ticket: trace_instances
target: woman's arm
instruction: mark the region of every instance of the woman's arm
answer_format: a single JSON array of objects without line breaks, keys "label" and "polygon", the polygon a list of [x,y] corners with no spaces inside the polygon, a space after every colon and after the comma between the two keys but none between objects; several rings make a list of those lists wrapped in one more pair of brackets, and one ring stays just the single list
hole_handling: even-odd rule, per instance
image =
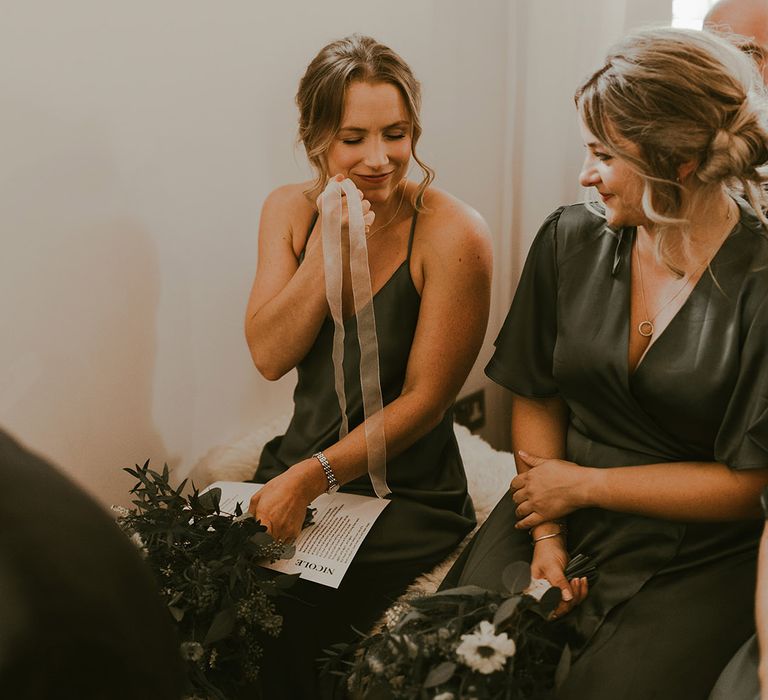
[{"label": "woman's arm", "polygon": [[768,481],[768,469],[733,470],[723,464],[711,462],[679,462],[608,468],[588,468],[558,459],[545,459],[533,454],[518,455],[532,468],[513,481],[514,497],[518,504],[519,528],[531,528],[543,521],[558,518],[580,508],[594,507],[658,518],[683,521],[727,521],[759,517],[759,493]]},{"label": "woman's arm", "polygon": [[[436,426],[453,402],[472,366],[483,341],[488,316],[492,262],[488,231],[481,217],[463,204],[446,202],[442,197],[427,204],[431,211],[421,216],[411,264],[419,269],[414,275],[422,284],[420,310],[401,395],[384,408],[383,415],[388,458],[395,457]],[[294,465],[281,475],[271,480],[252,500],[250,509],[256,516],[270,524],[274,537],[291,538],[298,533],[308,503],[327,489],[327,482],[317,459],[308,459]],[[362,423],[341,440],[324,451],[339,482],[343,484],[365,473],[367,469],[365,427]]]},{"label": "woman's arm", "polygon": [[260,220],[257,271],[248,302],[245,323],[245,334],[254,364],[264,377],[271,380],[278,379],[295,366],[306,355],[315,339],[327,313],[322,254],[318,223],[314,228],[305,249],[305,258],[299,266],[296,249],[301,250],[308,232],[293,230],[303,223],[308,228],[311,223],[313,208],[301,191],[301,185],[289,185],[278,189],[269,195],[263,206]]},{"label": "woman's arm", "polygon": [[[559,397],[533,399],[513,394],[511,431],[513,451],[523,451],[549,455],[554,459],[565,457],[565,441],[569,409]],[[564,572],[569,560],[564,533],[557,522],[542,521],[530,531],[533,539],[542,538],[535,542],[531,567],[533,576],[545,579],[562,590],[562,602],[554,614],[559,617],[565,614],[584,599],[587,593],[587,579],[578,579],[569,583]],[[522,460],[516,459],[518,474],[525,474],[531,467]]]},{"label": "woman's arm", "polygon": [[[318,211],[304,195],[304,185],[288,185],[272,192],[263,205],[259,233],[259,249],[257,270],[246,311],[245,334],[254,363],[264,377],[271,380],[278,379],[298,364],[310,349],[328,312],[325,290],[324,266],[319,217],[309,233],[312,218]],[[360,190],[365,225],[371,225],[374,215],[367,200],[363,199]],[[341,223],[344,228],[347,224],[346,205],[343,203]],[[298,255],[304,250],[304,261],[299,266]],[[337,175],[334,179],[341,181],[343,176]]]}]

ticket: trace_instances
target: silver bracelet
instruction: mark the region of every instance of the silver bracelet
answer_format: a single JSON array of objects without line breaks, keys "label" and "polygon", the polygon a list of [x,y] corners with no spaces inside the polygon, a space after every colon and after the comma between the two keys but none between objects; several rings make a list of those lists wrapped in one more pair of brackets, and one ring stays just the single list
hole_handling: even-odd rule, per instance
[{"label": "silver bracelet", "polygon": [[333,493],[339,490],[340,485],[334,473],[328,460],[322,451],[313,454],[312,457],[318,460],[323,470],[328,483],[328,487],[325,493]]},{"label": "silver bracelet", "polygon": [[532,540],[534,544],[537,542],[551,538],[557,537],[563,534],[562,532],[556,532],[558,533],[553,533],[544,535],[537,537]]}]

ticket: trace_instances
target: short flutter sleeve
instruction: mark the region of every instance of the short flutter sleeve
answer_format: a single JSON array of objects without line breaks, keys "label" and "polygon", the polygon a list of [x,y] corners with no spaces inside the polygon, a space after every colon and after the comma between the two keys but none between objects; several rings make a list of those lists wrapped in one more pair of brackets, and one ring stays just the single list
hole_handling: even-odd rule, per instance
[{"label": "short flutter sleeve", "polygon": [[532,243],[510,310],[495,342],[496,350],[485,370],[489,378],[513,392],[531,398],[546,398],[558,395],[558,388],[553,377],[553,356],[557,334],[557,290],[558,282],[557,259],[557,225],[564,207],[554,212],[546,219]]},{"label": "short flutter sleeve", "polygon": [[715,460],[736,469],[747,469],[768,468],[768,295],[757,306],[747,323],[748,327],[743,339],[740,356],[739,374],[715,443]]}]

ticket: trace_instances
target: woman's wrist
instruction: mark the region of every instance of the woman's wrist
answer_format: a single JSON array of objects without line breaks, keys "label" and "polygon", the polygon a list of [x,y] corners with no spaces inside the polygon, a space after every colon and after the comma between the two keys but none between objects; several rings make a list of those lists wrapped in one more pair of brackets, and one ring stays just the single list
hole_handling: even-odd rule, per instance
[{"label": "woman's wrist", "polygon": [[564,536],[559,535],[555,537],[540,540],[533,543],[533,550],[534,554],[545,554],[554,552],[558,554],[565,553],[567,554],[567,548]]},{"label": "woman's wrist", "polygon": [[578,495],[579,508],[596,507],[601,507],[602,499],[601,493],[605,490],[605,482],[608,474],[608,470],[594,467],[583,467],[583,478],[582,487]]},{"label": "woman's wrist", "polygon": [[316,458],[310,457],[292,466],[289,472],[295,474],[298,489],[302,494],[304,499],[308,504],[328,490],[328,482],[321,464]]},{"label": "woman's wrist", "polygon": [[540,543],[557,541],[564,545],[565,541],[566,529],[564,522],[556,521],[548,521],[531,528],[530,533],[534,546]]}]

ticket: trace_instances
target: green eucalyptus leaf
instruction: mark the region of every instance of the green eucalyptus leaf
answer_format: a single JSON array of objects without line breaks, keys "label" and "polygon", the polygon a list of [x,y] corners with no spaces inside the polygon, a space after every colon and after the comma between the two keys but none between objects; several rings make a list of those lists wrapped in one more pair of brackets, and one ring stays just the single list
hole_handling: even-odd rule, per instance
[{"label": "green eucalyptus leaf", "polygon": [[454,674],[456,667],[456,663],[449,661],[444,661],[430,670],[423,683],[423,688],[432,688],[448,682]]},{"label": "green eucalyptus leaf", "polygon": [[185,614],[184,610],[169,604],[168,609],[173,618],[178,622],[181,622]]},{"label": "green eucalyptus leaf", "polygon": [[517,561],[508,565],[502,572],[502,583],[509,592],[513,594],[519,593],[529,586],[531,580],[530,567],[528,563],[521,561]]},{"label": "green eucalyptus leaf", "polygon": [[[469,597],[487,594],[488,590],[474,585],[467,585],[459,587],[435,592],[431,597],[441,597],[464,596]],[[415,599],[412,603],[417,603],[420,599]]]},{"label": "green eucalyptus leaf", "polygon": [[521,599],[520,595],[515,595],[505,600],[497,609],[493,618],[493,623],[496,628],[500,628],[513,617],[517,609]]},{"label": "green eucalyptus leaf", "polygon": [[262,531],[256,533],[250,537],[250,541],[258,546],[262,546],[265,547],[274,544],[274,540],[266,531]]},{"label": "green eucalyptus leaf", "polygon": [[300,574],[296,573],[297,574],[285,574],[277,576],[274,580],[274,584],[277,589],[284,590],[293,586],[300,577]]},{"label": "green eucalyptus leaf", "polygon": [[232,607],[228,607],[218,612],[215,616],[205,636],[204,644],[214,643],[223,639],[229,636],[234,628],[236,620],[236,610]]},{"label": "green eucalyptus leaf", "polygon": [[278,558],[283,559],[288,559],[292,558],[295,554],[296,550],[294,544],[290,543],[291,544],[282,544],[278,553]]},{"label": "green eucalyptus leaf", "polygon": [[415,610],[411,610],[403,617],[399,620],[396,626],[396,630],[401,630],[404,626],[411,622],[418,620],[424,619],[425,615]]}]

